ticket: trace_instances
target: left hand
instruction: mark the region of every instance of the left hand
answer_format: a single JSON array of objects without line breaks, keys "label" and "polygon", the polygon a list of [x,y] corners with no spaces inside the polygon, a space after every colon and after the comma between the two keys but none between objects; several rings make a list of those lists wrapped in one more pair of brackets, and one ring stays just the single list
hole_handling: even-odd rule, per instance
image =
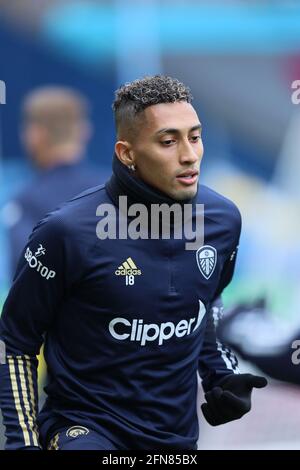
[{"label": "left hand", "polygon": [[205,394],[205,398],[207,402],[202,404],[201,407],[202,411],[207,422],[213,426],[221,425],[240,418],[245,414],[251,410],[251,394],[253,388],[264,388],[267,384],[267,380],[263,377],[250,374],[232,374],[223,378],[218,386]]}]

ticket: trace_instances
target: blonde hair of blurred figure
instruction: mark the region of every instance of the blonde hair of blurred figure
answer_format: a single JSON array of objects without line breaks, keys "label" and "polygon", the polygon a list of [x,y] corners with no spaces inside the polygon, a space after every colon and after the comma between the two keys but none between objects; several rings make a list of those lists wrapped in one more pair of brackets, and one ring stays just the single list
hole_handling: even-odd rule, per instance
[{"label": "blonde hair of blurred figure", "polygon": [[62,164],[73,163],[81,159],[84,155],[86,147],[91,135],[92,129],[89,117],[89,103],[81,94],[70,88],[58,86],[45,86],[32,91],[26,96],[22,108],[22,118],[23,116],[21,135],[22,140],[27,152],[35,164],[42,169],[47,169]]}]

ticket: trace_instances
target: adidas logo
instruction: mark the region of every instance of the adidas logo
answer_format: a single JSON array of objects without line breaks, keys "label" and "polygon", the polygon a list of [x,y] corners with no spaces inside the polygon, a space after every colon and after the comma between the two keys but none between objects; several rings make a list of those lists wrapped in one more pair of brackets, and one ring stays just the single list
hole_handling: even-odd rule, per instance
[{"label": "adidas logo", "polygon": [[126,261],[123,262],[121,266],[119,266],[117,270],[115,272],[116,275],[134,275],[132,276],[140,275],[142,274],[141,270],[137,268],[136,264],[134,262],[130,256]]}]

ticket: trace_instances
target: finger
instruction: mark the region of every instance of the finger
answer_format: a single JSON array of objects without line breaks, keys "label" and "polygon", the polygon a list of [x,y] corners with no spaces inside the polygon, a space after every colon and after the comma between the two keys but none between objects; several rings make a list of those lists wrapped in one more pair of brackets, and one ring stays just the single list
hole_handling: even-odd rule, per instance
[{"label": "finger", "polygon": [[221,388],[219,387],[215,387],[209,392],[205,394],[205,398],[210,408],[214,410],[218,413],[220,413],[222,412],[219,401],[221,396],[223,392]]},{"label": "finger", "polygon": [[246,374],[248,375],[247,380],[248,385],[253,388],[264,388],[267,384],[268,383],[265,377],[253,375],[251,374]]},{"label": "finger", "polygon": [[222,388],[220,387],[214,387],[212,390],[206,393],[205,392],[205,397],[206,401],[214,401],[219,399],[223,392]]},{"label": "finger", "polygon": [[207,422],[212,426],[216,426],[223,423],[221,422],[220,417],[216,414],[215,410],[211,409],[207,403],[203,403],[201,406],[201,409],[204,416]]},{"label": "finger", "polygon": [[214,415],[218,416],[218,421],[222,422],[224,418],[223,409],[222,405],[220,401],[220,397],[222,396],[223,392],[223,390],[219,387],[215,387],[209,392],[205,394],[205,397],[209,407],[209,409],[213,411]]},{"label": "finger", "polygon": [[249,411],[250,411],[251,407],[250,401],[249,399],[249,403],[246,402],[229,391],[224,391],[220,399],[223,409],[224,407],[224,412],[225,416],[227,416],[233,413],[234,414],[238,417],[240,417]]}]

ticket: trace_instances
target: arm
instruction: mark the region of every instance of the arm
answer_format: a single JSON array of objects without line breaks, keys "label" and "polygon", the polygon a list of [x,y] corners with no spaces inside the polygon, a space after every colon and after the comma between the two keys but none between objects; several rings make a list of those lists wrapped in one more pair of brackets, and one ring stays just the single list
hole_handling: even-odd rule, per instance
[{"label": "arm", "polygon": [[223,266],[220,278],[207,314],[207,321],[203,345],[199,359],[199,373],[202,379],[202,384],[205,391],[209,390],[214,386],[218,384],[225,376],[239,373],[238,362],[235,356],[230,349],[221,343],[218,339],[216,333],[216,329],[219,321],[223,313],[223,305],[221,295],[223,291],[232,280],[234,272],[241,229],[241,220],[239,212],[236,210],[236,215],[233,221],[233,225],[231,241],[225,262]]},{"label": "arm", "polygon": [[15,220],[8,220],[3,217],[9,243],[9,256],[10,280],[12,280],[15,273],[21,255],[24,247],[31,233],[37,222],[32,215],[32,210],[28,210],[26,207],[26,197],[23,201],[17,197],[13,200],[8,202],[2,211],[5,213],[9,213],[9,211],[16,215]]},{"label": "arm", "polygon": [[207,321],[204,340],[199,361],[199,373],[202,379],[202,386],[205,391],[209,390],[219,383],[219,381],[228,375],[239,374],[238,361],[236,357],[230,349],[219,341],[216,334],[216,329],[223,312],[223,305],[221,296],[220,296],[214,300],[207,314]]},{"label": "arm", "polygon": [[238,367],[238,362],[235,356],[229,348],[219,342],[216,333],[216,329],[223,312],[223,307],[221,298],[221,294],[224,289],[231,281],[234,271],[236,255],[240,233],[241,223],[237,229],[233,247],[223,267],[221,278],[208,314],[204,343],[199,360],[199,372],[202,379],[202,383],[205,393],[206,402],[201,405],[202,412],[209,423],[214,426],[226,423],[240,418],[251,409],[251,395],[253,387],[262,388],[266,386],[268,381],[263,377],[255,376],[251,374],[240,374]]},{"label": "arm", "polygon": [[76,257],[70,255],[72,249],[70,239],[65,232],[62,222],[58,217],[50,216],[39,224],[32,234],[19,262],[13,284],[3,308],[0,324],[0,405],[6,430],[6,449],[39,449],[39,435],[36,423],[38,408],[37,383],[37,356],[43,341],[43,335],[49,328],[54,321],[59,307],[67,293],[76,271],[74,264],[70,260]]}]

